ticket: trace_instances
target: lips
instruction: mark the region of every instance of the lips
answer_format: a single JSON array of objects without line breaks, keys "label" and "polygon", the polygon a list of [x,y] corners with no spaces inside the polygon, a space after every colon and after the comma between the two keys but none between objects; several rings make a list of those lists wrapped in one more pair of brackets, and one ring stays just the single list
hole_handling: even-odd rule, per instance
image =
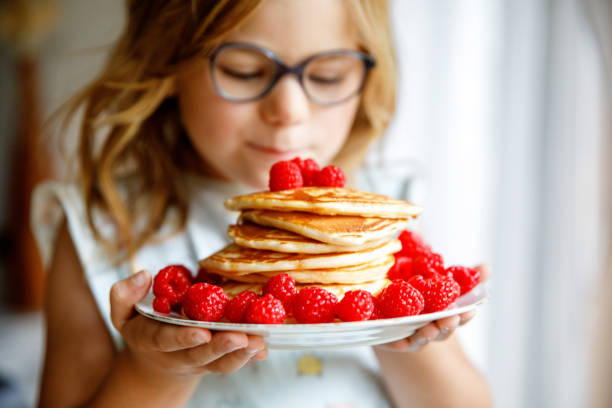
[{"label": "lips", "polygon": [[271,147],[260,145],[253,143],[247,143],[248,147],[258,152],[274,156],[285,156],[293,158],[293,157],[303,155],[307,149],[300,148],[292,149],[283,149],[275,147]]}]

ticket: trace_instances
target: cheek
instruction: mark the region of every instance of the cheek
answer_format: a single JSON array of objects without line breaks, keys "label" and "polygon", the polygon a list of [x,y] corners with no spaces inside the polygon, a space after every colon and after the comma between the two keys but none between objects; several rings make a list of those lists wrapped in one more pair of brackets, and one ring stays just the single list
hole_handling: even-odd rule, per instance
[{"label": "cheek", "polygon": [[219,97],[212,85],[206,70],[191,74],[179,79],[177,89],[182,123],[191,142],[202,159],[218,173],[230,179],[232,175],[228,173],[228,164],[234,161],[233,155],[242,142],[242,136],[249,127],[247,120],[252,114],[248,105],[241,105],[229,102]]},{"label": "cheek", "polygon": [[180,107],[181,120],[193,144],[197,146],[204,145],[213,145],[218,146],[226,126],[233,124],[228,119],[230,112],[223,108],[223,101],[217,96],[206,75],[202,74],[193,74],[179,81],[178,90],[178,96]]},{"label": "cheek", "polygon": [[318,125],[316,130],[319,135],[316,149],[318,158],[321,163],[328,163],[337,155],[345,143],[349,135],[359,104],[359,98],[337,106],[327,107],[321,107],[317,113],[317,119]]}]

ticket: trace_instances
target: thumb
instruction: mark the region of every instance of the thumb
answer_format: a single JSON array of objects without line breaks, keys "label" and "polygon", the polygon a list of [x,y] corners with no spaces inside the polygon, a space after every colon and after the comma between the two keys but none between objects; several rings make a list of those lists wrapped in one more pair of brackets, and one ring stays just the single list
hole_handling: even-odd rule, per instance
[{"label": "thumb", "polygon": [[480,282],[484,282],[488,280],[491,274],[491,266],[488,264],[484,263],[476,266],[475,269],[479,270],[480,274]]},{"label": "thumb", "polygon": [[121,331],[126,322],[131,318],[134,309],[134,305],[145,297],[151,284],[151,276],[148,271],[143,270],[135,274],[130,277],[117,282],[113,285],[110,292],[111,320],[115,328],[119,331]]}]

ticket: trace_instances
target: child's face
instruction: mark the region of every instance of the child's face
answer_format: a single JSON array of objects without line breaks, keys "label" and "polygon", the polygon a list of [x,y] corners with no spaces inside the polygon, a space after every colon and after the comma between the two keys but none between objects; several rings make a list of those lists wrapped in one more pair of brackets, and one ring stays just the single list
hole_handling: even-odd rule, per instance
[{"label": "child's face", "polygon": [[[243,183],[261,189],[267,188],[268,171],[273,163],[298,156],[313,158],[322,164],[329,162],[339,151],[347,138],[359,103],[358,95],[338,105],[328,106],[318,105],[308,99],[295,75],[285,75],[268,94],[261,99],[249,102],[231,102],[219,96],[212,83],[208,60],[198,58],[188,63],[189,67],[178,77],[177,88],[182,122],[199,155],[217,176],[230,181]],[[227,38],[226,42],[245,42],[262,46],[274,52],[285,64],[292,66],[319,52],[337,49],[357,49],[357,36],[342,0],[266,0],[244,24]]]}]

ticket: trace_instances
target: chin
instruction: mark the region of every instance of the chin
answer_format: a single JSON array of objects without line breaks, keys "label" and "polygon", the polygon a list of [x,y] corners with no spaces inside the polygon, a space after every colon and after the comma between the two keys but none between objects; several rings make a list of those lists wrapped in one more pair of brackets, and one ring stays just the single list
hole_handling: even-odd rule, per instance
[{"label": "chin", "polygon": [[268,189],[268,182],[269,170],[255,169],[246,169],[239,181],[243,184],[252,188],[258,191],[263,191]]}]

